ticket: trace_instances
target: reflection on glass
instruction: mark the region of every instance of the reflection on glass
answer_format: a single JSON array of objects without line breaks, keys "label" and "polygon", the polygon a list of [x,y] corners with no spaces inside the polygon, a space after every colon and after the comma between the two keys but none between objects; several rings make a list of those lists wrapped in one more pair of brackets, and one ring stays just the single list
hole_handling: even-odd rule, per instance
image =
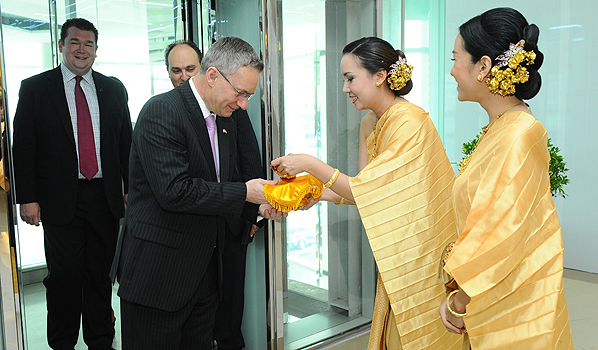
[{"label": "reflection on glass", "polygon": [[[324,2],[305,4],[299,1],[284,1],[283,7],[285,80],[285,153],[307,153],[326,161],[326,145],[321,143],[321,138],[327,136],[320,133],[325,116],[325,77],[319,70],[325,68],[324,37],[325,33]],[[328,285],[327,270],[322,262],[327,258],[321,254],[327,251],[327,241],[316,238],[322,236],[321,228],[327,225],[326,211],[319,204],[305,212],[295,212],[288,216],[286,229],[287,247],[287,279],[288,290],[285,311],[288,323],[293,322],[322,311],[319,307],[305,307],[299,302],[299,295],[311,298],[314,302],[328,303]]]},{"label": "reflection on glass", "polygon": [[[52,51],[52,45],[50,35],[50,26],[48,22],[48,1],[36,0],[23,1],[2,1],[2,17],[13,19],[8,21],[2,21],[4,39],[4,51],[8,97],[8,105],[9,123],[14,114],[18,99],[18,93],[21,80],[49,69],[53,68]],[[20,239],[20,267],[26,269],[33,269],[45,266],[45,260],[43,248],[43,230],[39,227],[29,226],[19,220],[18,225],[21,236],[26,239]],[[22,52],[30,53],[24,56]]]},{"label": "reflection on glass", "polygon": [[202,25],[198,29],[200,30],[199,39],[200,43],[199,47],[204,54],[215,40],[216,41],[218,37],[216,30],[216,12],[214,8],[212,8],[212,1],[198,1],[198,16],[200,17]]},{"label": "reflection on glass", "polygon": [[[0,283],[2,316],[0,320],[2,327],[0,331],[0,338],[6,344],[16,344],[22,342],[21,314],[19,308],[19,287],[16,283],[17,273],[16,267],[17,263],[12,218],[11,192],[10,181],[11,165],[7,144],[7,132],[8,128],[6,123],[5,106],[6,93],[5,88],[4,59],[3,52],[0,52]],[[0,42],[0,49],[3,43]]]}]

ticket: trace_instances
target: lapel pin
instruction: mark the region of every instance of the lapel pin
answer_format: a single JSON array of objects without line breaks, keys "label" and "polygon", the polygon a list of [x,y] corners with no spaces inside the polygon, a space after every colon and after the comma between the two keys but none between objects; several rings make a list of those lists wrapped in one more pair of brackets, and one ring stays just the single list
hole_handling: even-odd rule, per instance
[{"label": "lapel pin", "polygon": [[227,134],[227,130],[223,128],[222,130],[223,134]]}]

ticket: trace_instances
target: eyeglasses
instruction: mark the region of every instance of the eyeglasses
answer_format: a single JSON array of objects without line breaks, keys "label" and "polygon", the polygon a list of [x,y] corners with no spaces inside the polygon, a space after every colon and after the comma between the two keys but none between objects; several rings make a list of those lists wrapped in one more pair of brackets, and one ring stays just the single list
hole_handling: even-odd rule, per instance
[{"label": "eyeglasses", "polygon": [[217,67],[216,69],[222,76],[233,88],[237,93],[237,98],[245,99],[249,100],[255,94],[251,94],[247,92],[243,92],[236,88],[228,78],[222,73],[220,71]]}]

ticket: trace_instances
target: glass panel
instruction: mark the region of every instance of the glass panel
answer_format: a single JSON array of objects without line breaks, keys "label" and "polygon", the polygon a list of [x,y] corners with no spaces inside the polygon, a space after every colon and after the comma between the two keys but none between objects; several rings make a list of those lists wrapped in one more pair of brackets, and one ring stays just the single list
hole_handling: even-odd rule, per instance
[{"label": "glass panel", "polygon": [[200,39],[201,45],[198,45],[204,54],[208,49],[214,41],[216,41],[218,37],[216,22],[216,12],[214,8],[212,8],[212,1],[203,1],[199,0],[198,3],[198,15],[200,19],[201,23],[200,28]]},{"label": "glass panel", "polygon": [[119,78],[128,89],[129,105],[132,121],[136,121],[139,112],[149,97],[172,89],[172,84],[168,76],[164,58],[164,49],[170,42],[183,39],[179,1],[166,0],[144,1],[116,1],[100,2],[93,0],[63,1],[57,1],[57,24],[62,24],[65,20],[74,16],[86,18],[96,25],[99,32],[97,57],[93,68],[103,74]]},{"label": "glass panel", "polygon": [[[1,293],[0,298],[2,314],[0,318],[0,348],[4,349],[6,344],[17,344],[22,342],[23,335],[21,321],[20,308],[17,280],[17,261],[14,236],[14,226],[11,196],[14,191],[10,191],[11,157],[9,150],[10,125],[6,123],[5,107],[6,102],[4,54],[0,51],[0,289]],[[0,49],[4,40],[0,34]]]},{"label": "glass panel", "polygon": [[[2,1],[2,23],[4,39],[4,54],[5,58],[7,99],[8,98],[7,113],[11,122],[17,105],[18,96],[21,80],[54,67],[48,9],[48,1],[40,0],[19,1]],[[20,259],[19,263],[21,268],[30,270],[45,267],[45,260],[43,248],[43,231],[40,227],[36,227],[24,224],[18,215],[20,234],[26,238],[19,241]],[[30,52],[24,56],[23,52]]]},{"label": "glass panel", "polygon": [[[118,77],[127,86],[131,116],[134,123],[142,106],[151,96],[172,89],[164,61],[164,49],[171,41],[183,39],[179,1],[166,0],[140,1],[117,1],[99,2],[95,0],[62,0],[58,1],[38,0],[2,0],[2,28],[4,35],[4,48],[6,68],[7,112],[10,124],[17,106],[19,89],[21,80],[55,67],[56,61],[60,62],[60,57],[56,55],[61,26],[67,18],[82,17],[93,22],[99,31],[97,56],[93,69],[106,75]],[[43,242],[43,229],[25,224],[19,218],[17,205],[19,252],[20,256],[19,267],[22,274],[25,319],[27,323],[27,344],[30,349],[46,349],[46,321],[44,288],[40,281],[46,275]],[[76,350],[85,347],[81,337]]]},{"label": "glass panel", "polygon": [[[173,2],[168,0],[160,0],[149,3],[133,2],[113,2],[103,3],[96,7],[96,1],[87,0],[68,5],[63,1],[57,1],[57,23],[62,24],[66,19],[67,13],[71,17],[75,15],[86,18],[93,22],[99,30],[98,47],[98,55],[93,68],[104,74],[118,77],[128,89],[131,118],[134,123],[140,109],[150,96],[170,90],[172,86],[168,76],[164,62],[164,48],[169,42],[182,39],[181,21],[179,17],[173,18]],[[58,44],[51,42],[50,26],[48,19],[48,0],[7,0],[2,2],[3,18],[3,28],[6,39],[4,45],[6,55],[8,102],[9,112],[13,114],[17,104],[19,87],[22,79],[44,71],[53,67],[52,47]],[[45,266],[43,247],[43,233],[42,229],[20,223],[20,233],[28,239],[21,240],[21,264],[24,269],[31,269]],[[122,51],[126,44],[126,52]],[[22,52],[30,53],[23,56]]]},{"label": "glass panel", "polygon": [[[342,91],[342,77],[340,71],[342,48],[349,42],[364,36],[374,35],[375,1],[356,1],[282,0],[282,51],[284,66],[283,88],[284,92],[284,125],[281,130],[284,153],[308,153],[352,176],[357,174],[358,137],[360,121],[363,113],[355,111]],[[285,349],[301,348],[371,322],[376,275],[373,258],[356,207],[338,207],[332,204],[319,203],[309,210],[290,213],[283,227],[286,271],[283,284],[283,312]]]},{"label": "glass panel", "polygon": [[[444,125],[441,121],[444,110],[444,92],[443,88],[444,75],[439,73],[444,70],[444,50],[433,50],[429,48],[444,47],[444,3],[433,0],[383,0],[383,10],[382,37],[396,47],[403,47],[408,60],[414,67],[412,80],[414,84],[412,90],[409,94],[408,99],[429,112],[441,136],[444,137]],[[403,1],[405,5],[405,20],[402,24],[401,15],[401,9]],[[404,41],[401,46],[401,30],[405,30]]]}]

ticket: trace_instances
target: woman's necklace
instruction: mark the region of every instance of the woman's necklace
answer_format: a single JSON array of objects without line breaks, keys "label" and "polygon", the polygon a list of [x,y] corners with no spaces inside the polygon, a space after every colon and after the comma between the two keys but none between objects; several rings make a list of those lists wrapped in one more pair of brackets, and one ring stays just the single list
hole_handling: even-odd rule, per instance
[{"label": "woman's necklace", "polygon": [[368,163],[375,159],[378,154],[377,146],[378,136],[385,122],[389,115],[388,112],[395,104],[395,100],[398,98],[395,96],[391,102],[389,107],[382,115],[378,120],[374,128],[373,133],[373,140],[372,153],[368,152]]},{"label": "woman's necklace", "polygon": [[523,102],[518,102],[520,103],[515,104],[499,114],[497,116],[492,122],[482,128],[482,133],[479,138],[473,150],[472,151],[466,158],[462,159],[460,163],[459,174],[460,175],[464,172],[468,165],[473,154],[477,148],[483,137],[494,123],[506,113],[510,110],[518,106],[519,105],[523,104]]},{"label": "woman's necklace", "polygon": [[378,119],[378,121],[375,126],[373,131],[372,142],[373,144],[371,148],[371,154],[369,151],[368,154],[369,154],[368,159],[368,163],[369,163],[376,158],[377,154],[377,145],[378,135],[382,129],[383,123],[380,123],[380,119]]}]

